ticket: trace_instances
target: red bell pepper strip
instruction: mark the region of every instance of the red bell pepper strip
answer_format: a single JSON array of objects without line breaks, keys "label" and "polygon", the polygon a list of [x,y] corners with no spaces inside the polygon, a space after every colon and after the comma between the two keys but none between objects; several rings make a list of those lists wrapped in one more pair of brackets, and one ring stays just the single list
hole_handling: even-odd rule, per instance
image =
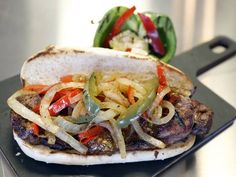
[{"label": "red bell pepper strip", "polygon": [[56,93],[52,101],[54,101],[52,102],[56,101],[62,97],[71,93],[72,91],[77,90],[79,89],[75,88],[66,88],[64,89],[63,89]]},{"label": "red bell pepper strip", "polygon": [[64,83],[71,82],[73,81],[73,75],[67,75],[62,77],[61,76],[60,81]]},{"label": "red bell pepper strip", "polygon": [[131,17],[136,9],[136,7],[134,6],[132,7],[126,11],[118,18],[113,26],[112,30],[108,35],[104,42],[104,46],[105,48],[109,48],[109,41],[115,36],[120,33],[122,25]]},{"label": "red bell pepper strip", "polygon": [[136,103],[135,102],[134,95],[134,88],[133,87],[129,85],[128,88],[127,94],[128,96],[128,101],[132,104]]},{"label": "red bell pepper strip", "polygon": [[159,85],[160,84],[158,88],[158,91],[156,92],[160,93],[167,85],[167,82],[166,77],[164,72],[164,68],[159,64],[157,66],[157,73],[159,81]]},{"label": "red bell pepper strip", "polygon": [[157,73],[160,85],[167,86],[167,82],[166,77],[164,71],[164,67],[163,69],[162,65],[158,64],[157,67]]},{"label": "red bell pepper strip", "polygon": [[165,49],[163,44],[161,40],[158,32],[157,29],[151,19],[147,16],[141,13],[138,13],[139,16],[145,29],[147,33],[147,35],[151,40],[151,44],[153,48],[154,52],[158,53],[163,56],[165,53]]},{"label": "red bell pepper strip", "polygon": [[45,94],[50,87],[51,86],[45,85],[41,85],[38,84],[34,85],[28,85],[23,88],[25,90],[38,92],[36,93],[40,94]]},{"label": "red bell pepper strip", "polygon": [[39,135],[39,127],[36,123],[32,123],[32,128],[33,132],[35,135]]},{"label": "red bell pepper strip", "polygon": [[72,98],[79,94],[82,91],[79,89],[75,89],[77,90],[74,90],[63,96],[52,104],[50,105],[49,109],[48,109],[51,116],[55,116],[59,114],[59,112],[70,105],[71,105],[71,101],[70,103],[71,98]]},{"label": "red bell pepper strip", "polygon": [[111,33],[112,33],[112,36],[114,36],[118,34],[119,33],[120,33],[122,25],[126,22],[129,17],[131,17],[136,9],[136,7],[134,6],[132,7],[125,12],[118,18],[113,27],[113,29]]},{"label": "red bell pepper strip", "polygon": [[102,133],[103,130],[104,132],[104,128],[100,126],[97,125],[93,127],[86,131],[79,134],[78,136],[81,143],[86,144],[94,139],[100,134]]},{"label": "red bell pepper strip", "polygon": [[[81,92],[79,89],[75,88],[68,88],[61,90],[55,94],[54,98],[53,98],[52,102],[57,101],[54,103],[52,103],[59,107],[61,106],[61,109],[64,105],[65,107],[63,109],[68,106],[70,105],[68,96],[71,96],[72,97],[76,95]],[[39,114],[40,113],[39,109],[40,111],[40,104],[38,104],[33,107],[32,111],[34,111],[34,112]],[[51,115],[52,116],[53,116],[57,115],[60,111],[58,113],[54,113],[53,110],[53,109],[57,109],[55,108],[56,107],[52,108],[53,106],[51,105],[49,110]],[[64,102],[67,101],[68,101],[68,104]]]}]

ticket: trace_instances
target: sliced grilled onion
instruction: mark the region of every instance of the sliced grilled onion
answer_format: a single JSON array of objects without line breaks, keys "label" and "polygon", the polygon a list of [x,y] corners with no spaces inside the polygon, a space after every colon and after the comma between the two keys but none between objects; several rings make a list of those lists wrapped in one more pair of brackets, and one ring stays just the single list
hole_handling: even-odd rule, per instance
[{"label": "sliced grilled onion", "polygon": [[165,124],[169,122],[174,116],[175,112],[175,108],[169,101],[163,100],[161,106],[168,109],[168,114],[164,117],[153,117],[152,119],[152,123],[159,125]]},{"label": "sliced grilled onion", "polygon": [[165,95],[171,91],[169,87],[165,87],[160,93],[157,93],[156,97],[150,108],[149,108],[147,112],[149,117],[151,117],[151,115],[156,107],[158,107],[160,103],[163,99]]},{"label": "sliced grilled onion", "polygon": [[133,120],[135,121],[132,121],[132,125],[134,128],[136,132],[139,136],[140,138],[149,143],[155,146],[156,147],[161,148],[165,148],[166,145],[160,140],[157,139],[144,132],[139,124],[137,120]]},{"label": "sliced grilled onion", "polygon": [[83,117],[86,113],[86,109],[85,106],[83,102],[83,100],[80,100],[76,105],[73,110],[72,113],[72,117],[74,118],[78,118],[82,115]]},{"label": "sliced grilled onion", "polygon": [[104,95],[108,98],[120,104],[126,106],[124,107],[128,107],[130,104],[127,98],[118,90],[105,90],[107,91],[103,91]]},{"label": "sliced grilled onion", "polygon": [[99,111],[99,112],[93,120],[92,123],[99,123],[110,120],[110,119],[114,118],[117,114],[116,112],[110,109],[109,109],[105,111]]},{"label": "sliced grilled onion", "polygon": [[62,128],[67,132],[76,135],[74,134],[78,134],[80,131],[84,130],[86,125],[82,124],[78,125],[79,124],[74,124],[71,122],[65,119],[61,116],[56,116],[58,117],[53,117],[53,122],[58,126]]},{"label": "sliced grilled onion", "polygon": [[145,88],[140,85],[142,84],[139,84],[134,81],[130,80],[126,78],[119,78],[117,79],[118,83],[119,83],[123,85],[130,86],[128,85],[132,86],[132,87],[143,95],[147,94],[146,93],[146,89]]},{"label": "sliced grilled onion", "polygon": [[115,119],[112,118],[110,119],[109,120],[114,130],[114,133],[117,140],[117,142],[119,149],[121,157],[122,158],[124,158],[122,159],[126,158],[126,148],[124,139],[121,129],[119,128],[118,127]]},{"label": "sliced grilled onion", "polygon": [[116,90],[118,86],[119,85],[115,82],[113,81],[111,82],[103,82],[98,84],[98,93],[103,92],[101,91],[112,90]]},{"label": "sliced grilled onion", "polygon": [[72,147],[81,153],[85,154],[87,152],[88,148],[74,138],[64,130],[58,126],[54,124],[51,118],[50,114],[48,110],[50,104],[56,93],[61,90],[67,88],[75,87],[76,88],[82,88],[81,83],[70,82],[68,83],[60,83],[55,85],[51,88],[48,91],[44,96],[42,100],[41,99],[40,110],[41,120],[42,120],[45,126],[46,130],[47,130],[52,133],[59,138],[67,143]]},{"label": "sliced grilled onion", "polygon": [[123,105],[116,103],[112,101],[107,101],[105,102],[101,102],[101,109],[111,109],[116,111],[121,114],[125,112],[127,110]]}]

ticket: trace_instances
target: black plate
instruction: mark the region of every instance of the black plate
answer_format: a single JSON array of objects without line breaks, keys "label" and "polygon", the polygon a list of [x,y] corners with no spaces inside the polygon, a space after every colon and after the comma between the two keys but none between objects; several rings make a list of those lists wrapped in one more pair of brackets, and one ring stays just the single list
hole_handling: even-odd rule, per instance
[{"label": "black plate", "polygon": [[[0,82],[0,116],[1,120],[0,127],[0,148],[7,161],[15,172],[17,176],[24,177],[36,177],[54,176],[69,177],[84,175],[100,177],[103,176],[141,176],[156,176],[172,165],[195,151],[231,125],[235,119],[236,113],[235,109],[198,81],[196,76],[208,70],[218,64],[232,57],[236,52],[236,43],[233,41],[225,37],[218,37],[214,39],[178,56],[171,63],[181,69],[190,76],[197,87],[197,91],[194,97],[212,108],[215,114],[212,128],[209,134],[202,139],[198,139],[193,147],[188,151],[176,157],[161,161],[155,161],[124,164],[102,165],[90,166],[86,167],[82,166],[69,166],[50,164],[36,161],[26,156],[20,149],[12,137],[12,131],[9,120],[9,110],[6,104],[6,99],[15,91],[20,87],[19,76],[12,77],[4,81]],[[224,53],[218,54],[213,53],[211,49],[218,45],[226,47],[227,49]],[[18,156],[15,156],[18,152],[22,153]]]}]

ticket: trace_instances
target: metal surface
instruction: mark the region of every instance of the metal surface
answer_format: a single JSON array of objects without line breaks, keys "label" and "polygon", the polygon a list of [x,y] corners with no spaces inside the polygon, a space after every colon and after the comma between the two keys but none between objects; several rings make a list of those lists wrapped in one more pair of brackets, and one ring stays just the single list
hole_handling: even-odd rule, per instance
[{"label": "metal surface", "polygon": [[[236,14],[236,1],[232,0],[221,1],[211,0],[206,1],[202,0],[162,1],[151,0],[143,1],[97,1],[59,0],[43,1],[25,0],[21,1],[5,0],[0,0],[0,62],[0,80],[4,79],[19,73],[20,68],[24,60],[37,51],[50,44],[56,44],[66,46],[91,46],[93,37],[98,21],[106,10],[116,5],[122,5],[131,6],[135,4],[139,11],[153,11],[162,12],[169,15],[172,19],[176,29],[178,40],[178,48],[177,53],[181,53],[201,43],[209,40],[218,35],[226,35],[236,40],[236,22],[233,18]],[[191,176],[195,177],[212,176],[218,177],[223,176],[233,177],[236,176],[236,153],[234,148],[236,145],[236,126],[235,124],[227,130],[187,159],[182,161],[169,169],[160,176]],[[236,86],[235,82],[230,79],[236,73],[235,66],[236,57],[220,66],[210,73],[201,76],[202,83],[206,84],[235,107],[236,107],[235,99],[233,97]],[[5,162],[0,162],[0,176],[12,176],[13,174]],[[95,24],[90,23],[92,19]]]}]

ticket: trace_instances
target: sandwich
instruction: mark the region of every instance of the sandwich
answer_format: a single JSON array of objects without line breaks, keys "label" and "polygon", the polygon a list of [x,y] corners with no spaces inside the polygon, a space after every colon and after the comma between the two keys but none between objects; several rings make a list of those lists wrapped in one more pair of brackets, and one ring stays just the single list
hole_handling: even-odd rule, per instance
[{"label": "sandwich", "polygon": [[191,99],[195,89],[192,82],[185,73],[174,67],[150,56],[131,53],[102,48],[72,49],[50,46],[24,62],[20,75],[22,82],[22,87],[10,96],[7,102],[11,110],[10,115],[14,138],[24,153],[35,160],[51,163],[70,165],[88,165],[135,162],[157,160],[162,160],[176,156],[190,149],[198,136],[202,137],[208,133],[212,124],[213,111],[207,106],[197,100]]}]

